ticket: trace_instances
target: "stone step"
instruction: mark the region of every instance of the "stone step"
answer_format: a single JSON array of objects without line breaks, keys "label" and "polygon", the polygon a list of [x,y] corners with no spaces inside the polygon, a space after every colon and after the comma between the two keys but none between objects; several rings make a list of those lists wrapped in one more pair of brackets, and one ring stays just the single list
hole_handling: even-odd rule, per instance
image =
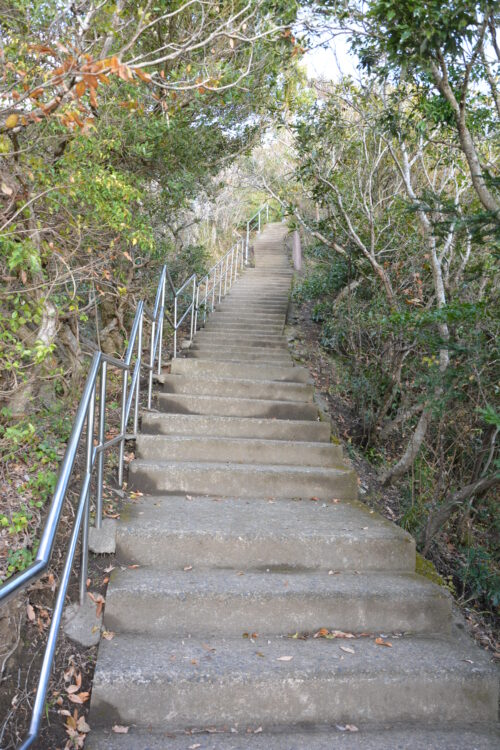
[{"label": "stone step", "polygon": [[497,716],[498,682],[496,670],[478,650],[460,638],[426,637],[391,638],[392,648],[377,646],[372,638],[361,638],[353,641],[312,639],[306,641],[280,638],[236,639],[178,639],[117,633],[111,641],[101,640],[92,693],[92,709],[89,720],[91,727],[114,723],[171,730],[199,727],[247,725],[269,727],[278,721],[284,725],[331,723],[340,724],[362,722],[494,722]]},{"label": "stone step", "polygon": [[334,466],[342,463],[343,458],[341,446],[325,443],[313,443],[278,440],[264,440],[237,438],[217,438],[211,437],[209,441],[205,436],[195,437],[167,436],[141,433],[136,438],[136,457],[154,460],[228,462],[252,464],[253,463],[270,463],[276,465]]},{"label": "stone step", "polygon": [[271,502],[261,498],[240,499],[236,498],[221,499],[170,495],[145,497],[126,506],[118,524],[116,541],[119,558],[135,563],[181,569],[187,566],[285,572],[319,570],[336,575],[338,571],[415,571],[415,542],[410,535],[357,501],[333,503],[305,502],[284,499]]},{"label": "stone step", "polygon": [[157,412],[144,412],[142,416],[142,430],[147,433],[156,434],[203,436],[257,438],[279,440],[290,440],[310,442],[330,442],[330,425],[326,422],[322,422],[307,420],[290,420],[247,418],[208,415],[172,414]]},{"label": "stone step", "polygon": [[171,374],[200,375],[207,377],[220,377],[239,378],[257,380],[270,380],[280,382],[311,383],[311,377],[307,368],[299,366],[286,367],[271,365],[259,365],[220,363],[182,358],[177,358],[171,361]]},{"label": "stone step", "polygon": [[214,343],[210,341],[196,338],[189,351],[202,353],[205,352],[227,354],[234,354],[240,356],[268,356],[274,358],[288,359],[291,362],[291,357],[287,349],[277,345],[259,346],[257,341],[255,346],[246,344],[246,342],[239,344],[230,344]]},{"label": "stone step", "polygon": [[167,494],[214,495],[219,497],[238,496],[242,498],[258,497],[273,498],[320,498],[355,499],[357,495],[357,478],[355,472],[347,468],[299,467],[283,465],[259,464],[227,464],[211,462],[180,462],[137,459],[129,463],[129,486],[146,493]]},{"label": "stone step", "polygon": [[279,325],[286,317],[288,307],[275,308],[272,310],[263,311],[259,306],[254,308],[235,304],[228,305],[214,310],[213,318],[220,318],[225,319],[229,317],[244,320],[253,319],[258,323],[266,322],[267,318],[271,323],[277,321]]},{"label": "stone step", "polygon": [[239,332],[232,332],[225,330],[202,330],[197,333],[195,340],[196,343],[202,342],[211,342],[215,344],[222,342],[227,342],[227,344],[233,346],[239,343],[245,346],[259,346],[281,348],[286,349],[288,346],[286,338],[282,335],[268,335],[259,333]]},{"label": "stone step", "polygon": [[143,730],[132,727],[127,734],[116,734],[109,730],[94,730],[86,737],[85,750],[185,750],[191,746],[201,750],[305,750],[403,750],[497,750],[500,745],[500,732],[496,726],[454,724],[447,728],[441,724],[434,727],[364,727],[361,723],[351,732],[343,725],[293,729],[286,727],[261,730],[253,721],[247,726],[232,727],[213,733],[202,727],[197,731],[170,736],[165,746],[165,733]]},{"label": "stone step", "polygon": [[112,574],[112,582],[106,598],[105,627],[110,631],[181,637],[242,637],[243,633],[274,634],[316,633],[322,628],[350,633],[403,633],[424,634],[449,633],[451,624],[451,598],[446,590],[413,573],[364,573],[340,572],[334,576],[325,572],[266,572],[198,569],[187,571],[166,571],[160,567],[141,567],[137,569],[115,570]]},{"label": "stone step", "polygon": [[257,350],[257,354],[261,350],[269,351],[275,353],[289,354],[286,340],[283,336],[280,341],[267,341],[261,337],[248,335],[244,338],[237,336],[230,337],[227,333],[219,334],[212,334],[210,335],[206,334],[197,335],[191,348],[196,351],[209,350],[216,348],[221,348],[226,351],[239,350],[245,351],[247,349]]},{"label": "stone step", "polygon": [[260,352],[244,352],[234,349],[229,349],[223,352],[207,350],[200,351],[197,349],[190,349],[187,354],[188,357],[196,359],[208,359],[215,360],[219,362],[247,362],[251,364],[257,364],[282,365],[290,368],[293,364],[292,358],[287,354],[282,355],[271,352],[262,353]]},{"label": "stone step", "polygon": [[318,416],[318,408],[314,403],[286,401],[254,398],[245,398],[209,395],[198,395],[178,393],[159,393],[158,398],[158,406],[160,411],[180,414],[189,414],[242,417],[295,420],[316,420]]},{"label": "stone step", "polygon": [[312,402],[313,398],[313,389],[312,385],[301,383],[283,382],[268,380],[262,380],[240,379],[224,377],[218,378],[214,376],[184,375],[169,374],[157,376],[157,380],[162,384],[164,392],[182,394],[224,396],[237,397],[249,399],[269,399],[281,401]]},{"label": "stone step", "polygon": [[190,349],[188,353],[188,357],[210,360],[214,360],[222,362],[241,362],[269,364],[276,364],[290,367],[294,363],[289,355],[280,355],[272,353],[248,352],[244,352],[233,349],[223,353],[216,351],[201,351],[194,349]]},{"label": "stone step", "polygon": [[251,311],[265,313],[269,312],[286,313],[288,306],[288,299],[277,300],[273,302],[265,302],[262,300],[256,300],[252,298],[233,296],[228,296],[219,303],[215,309],[222,312],[230,310]]},{"label": "stone step", "polygon": [[225,322],[214,318],[210,315],[204,328],[205,331],[215,332],[222,331],[235,334],[241,332],[250,334],[265,335],[283,335],[284,324],[278,325],[264,325],[239,322]]}]

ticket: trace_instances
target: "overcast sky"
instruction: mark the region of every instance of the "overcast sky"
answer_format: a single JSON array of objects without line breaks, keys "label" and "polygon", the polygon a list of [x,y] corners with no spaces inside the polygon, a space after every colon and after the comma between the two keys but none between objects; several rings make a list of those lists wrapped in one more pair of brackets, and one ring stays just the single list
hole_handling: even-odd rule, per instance
[{"label": "overcast sky", "polygon": [[349,75],[357,77],[358,72],[356,69],[357,58],[350,52],[349,45],[346,36],[337,36],[330,41],[325,40],[325,46],[319,46],[311,47],[302,58],[307,70],[308,77],[323,77],[331,80],[338,81],[344,75]]}]

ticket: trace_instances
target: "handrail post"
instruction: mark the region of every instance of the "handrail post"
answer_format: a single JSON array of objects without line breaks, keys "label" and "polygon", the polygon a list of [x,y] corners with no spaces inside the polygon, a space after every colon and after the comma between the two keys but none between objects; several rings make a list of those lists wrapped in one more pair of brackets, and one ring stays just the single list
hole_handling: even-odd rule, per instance
[{"label": "handrail post", "polygon": [[259,210],[258,215],[258,234],[262,233],[261,232],[261,210]]},{"label": "handrail post", "polygon": [[222,262],[219,262],[219,269],[220,267],[219,276],[219,285],[218,298],[218,302],[220,305],[222,294]]},{"label": "handrail post", "polygon": [[227,281],[228,261],[228,256],[226,255],[224,261],[225,259],[224,267],[225,265],[224,278],[224,296],[226,295],[227,289]]},{"label": "handrail post", "polygon": [[154,367],[154,345],[156,329],[156,323],[153,319],[151,327],[150,352],[149,363],[148,386],[148,391],[147,408],[151,410],[152,396],[153,375]]},{"label": "handrail post", "polygon": [[[163,334],[164,318],[164,314],[162,314],[159,323],[160,328],[158,350],[158,361],[157,374],[160,375],[161,373],[162,357],[162,346]],[[165,291],[166,279],[163,280],[162,290],[160,308],[164,311],[165,301]]]},{"label": "handrail post", "polygon": [[210,274],[207,274],[205,282],[204,308],[203,313],[203,322],[205,325],[206,321],[207,315],[208,294],[209,286]]},{"label": "handrail post", "polygon": [[247,222],[246,235],[245,258],[245,263],[248,263],[249,242],[250,228],[250,223],[249,221]]},{"label": "handrail post", "polygon": [[[138,374],[135,389],[136,387],[134,410],[134,415],[133,430],[135,435],[137,435],[138,431],[139,404],[140,394],[140,374],[142,362],[142,345],[143,323],[144,312],[141,316],[138,332],[137,357],[139,363],[138,366]],[[161,337],[160,339],[160,358],[161,356]],[[163,303],[161,308],[163,311]]]},{"label": "handrail post", "polygon": [[[105,436],[106,410],[106,397],[107,363],[104,359],[101,364],[99,404],[98,444],[101,449],[104,442]],[[97,482],[96,505],[95,527],[99,530],[102,526],[103,500],[103,486],[104,464],[104,451],[100,449],[97,459]]]},{"label": "handrail post", "polygon": [[190,342],[192,342],[195,331],[196,305],[196,273],[193,277],[192,302],[191,300],[191,314],[190,335]]},{"label": "handrail post", "polygon": [[212,312],[213,313],[215,305],[215,292],[217,280],[217,266],[215,266],[214,271],[214,276],[212,288],[211,313]]},{"label": "handrail post", "polygon": [[[126,405],[127,397],[128,375],[128,368],[123,371],[122,392],[121,419],[121,437],[119,451],[118,482],[119,486],[121,487],[123,483],[123,474],[124,452],[125,446],[126,424]],[[151,379],[153,374],[150,371]]]},{"label": "handrail post", "polygon": [[95,401],[95,385],[94,383],[89,403],[87,413],[86,455],[86,462],[85,473],[89,478],[89,482],[85,499],[85,505],[82,522],[81,539],[81,564],[79,594],[80,596],[80,606],[85,603],[87,588],[86,584],[88,569],[88,552],[90,501],[90,493],[91,487],[90,478],[92,471],[92,459],[94,435]]},{"label": "handrail post", "polygon": [[176,358],[177,354],[177,306],[178,308],[177,301],[177,293],[174,298],[174,339],[173,358]]}]

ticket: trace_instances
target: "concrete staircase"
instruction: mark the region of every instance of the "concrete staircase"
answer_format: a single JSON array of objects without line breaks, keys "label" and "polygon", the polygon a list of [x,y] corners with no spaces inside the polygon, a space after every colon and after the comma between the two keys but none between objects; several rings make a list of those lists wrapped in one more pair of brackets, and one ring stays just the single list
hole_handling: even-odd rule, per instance
[{"label": "concrete staircase", "polygon": [[[270,224],[255,244],[256,266],[247,270],[198,335],[187,357],[173,361],[170,374],[162,376],[156,411],[144,413],[135,459],[130,466],[129,484],[148,495],[124,511],[117,531],[117,554],[124,567],[114,570],[107,594],[105,625],[116,637],[101,642],[94,682],[87,748],[103,750],[145,750],[195,748],[202,750],[299,750],[492,749],[500,745],[496,731],[498,678],[489,660],[452,625],[451,600],[443,590],[415,574],[415,547],[413,538],[357,501],[357,479],[338,446],[330,442],[330,424],[319,419],[307,370],[293,365],[283,333],[292,273],[284,249],[284,227]],[[311,637],[322,628],[357,635],[353,637]],[[111,732],[114,723],[131,727],[126,735]]]}]

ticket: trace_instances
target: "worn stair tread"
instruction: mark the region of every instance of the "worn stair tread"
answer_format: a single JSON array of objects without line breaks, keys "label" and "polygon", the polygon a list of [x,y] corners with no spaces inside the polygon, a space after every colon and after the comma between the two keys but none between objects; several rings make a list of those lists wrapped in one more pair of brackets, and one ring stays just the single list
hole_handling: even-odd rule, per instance
[{"label": "worn stair tread", "polygon": [[132,559],[154,564],[157,559],[181,567],[192,564],[242,568],[252,567],[293,570],[308,569],[400,570],[415,571],[415,542],[410,535],[358,501],[333,503],[303,502],[283,498],[272,502],[261,498],[230,498],[171,496],[147,496],[128,506],[123,513],[117,531],[117,547]]},{"label": "worn stair tread", "polygon": [[449,632],[451,622],[451,598],[444,589],[414,573],[340,572],[330,576],[327,571],[289,572],[194,569],[187,571],[166,570],[161,567],[149,566],[136,569],[114,570],[107,593],[105,620],[106,627],[112,630],[180,636],[241,635],[245,632],[278,633],[313,632],[323,628],[359,633],[372,632],[438,633]]},{"label": "worn stair tread", "polygon": [[170,436],[141,433],[136,437],[136,456],[140,458],[165,459],[180,461],[185,460],[228,461],[239,463],[263,463],[267,460],[274,464],[301,464],[311,466],[332,466],[341,464],[343,455],[341,447],[330,443],[304,442],[242,438],[211,437],[209,441],[203,436]]},{"label": "worn stair tread", "polygon": [[200,351],[194,349],[188,351],[188,357],[221,362],[250,363],[274,364],[291,367],[293,364],[293,360],[290,355],[283,356],[279,356],[267,353],[243,352],[232,351],[222,352],[216,352],[208,350]]},{"label": "worn stair tread", "polygon": [[215,374],[226,377],[242,377],[255,380],[274,380],[280,382],[295,382],[312,383],[309,371],[305,368],[294,364],[286,367],[275,365],[252,364],[240,365],[231,365],[227,363],[218,364],[212,361],[195,360],[186,358],[176,358],[171,363],[171,373],[176,374]]},{"label": "worn stair tread", "polygon": [[195,435],[216,436],[253,438],[262,437],[273,439],[293,439],[299,441],[312,441],[329,442],[330,436],[330,425],[326,422],[307,420],[271,419],[251,417],[187,414],[177,414],[166,412],[151,412],[143,412],[142,419],[143,430],[164,434]]},{"label": "worn stair tread", "polygon": [[127,734],[116,734],[109,730],[94,730],[89,734],[85,744],[86,750],[188,750],[191,746],[201,750],[306,750],[404,750],[497,750],[500,745],[500,729],[492,723],[491,727],[463,725],[448,727],[379,727],[360,725],[355,727],[357,731],[350,731],[343,725],[292,729],[288,727],[263,730],[253,722],[247,727],[228,727],[215,732],[202,727],[198,730],[189,728],[183,733],[154,732],[131,727]]},{"label": "worn stair tread", "polygon": [[182,393],[169,393],[163,392],[158,395],[158,403],[160,410],[171,413],[202,414],[221,416],[261,417],[271,419],[295,419],[316,421],[318,417],[318,408],[314,403],[273,399],[235,397],[230,395],[224,396]]},{"label": "worn stair tread", "polygon": [[169,492],[178,494],[182,492],[224,496],[233,495],[237,492],[242,497],[260,496],[271,497],[311,497],[349,499],[357,498],[357,478],[353,470],[348,467],[317,467],[264,464],[245,464],[197,461],[167,461],[134,459],[129,466],[129,486],[143,491],[156,493]]},{"label": "worn stair tread", "polygon": [[419,636],[391,638],[392,648],[376,645],[374,638],[359,638],[354,640],[294,639],[277,637],[259,638],[254,642],[243,638],[178,639],[117,633],[111,641],[101,641],[94,679],[91,725],[120,718],[119,723],[137,723],[175,729],[195,725],[202,726],[246,721],[271,726],[279,716],[283,723],[317,722],[400,721],[420,719],[430,721],[495,721],[497,716],[498,686],[497,671],[488,659],[464,638]]},{"label": "worn stair tread", "polygon": [[162,384],[166,393],[190,393],[194,395],[209,395],[220,396],[237,392],[236,397],[249,398],[257,398],[284,401],[311,402],[313,398],[313,386],[302,383],[283,382],[261,379],[256,381],[251,379],[224,377],[218,377],[212,373],[201,378],[195,375],[183,374],[169,374],[157,376],[157,380]]}]

